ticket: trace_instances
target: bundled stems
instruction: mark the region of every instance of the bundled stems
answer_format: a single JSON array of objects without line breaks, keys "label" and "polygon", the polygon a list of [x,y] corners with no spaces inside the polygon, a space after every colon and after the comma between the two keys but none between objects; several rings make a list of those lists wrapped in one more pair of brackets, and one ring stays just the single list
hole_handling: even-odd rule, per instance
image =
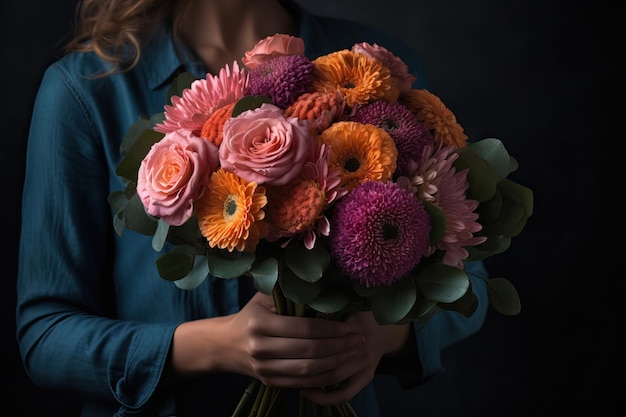
[{"label": "bundled stems", "polygon": [[[250,409],[246,417],[279,417],[285,405],[285,396],[290,390],[286,388],[276,387],[269,387],[254,378],[245,390],[234,412],[231,417],[244,417],[248,406]],[[323,406],[309,401],[300,394],[298,400],[298,417],[358,417],[355,411],[348,402],[330,406]],[[303,317],[307,314],[306,304],[297,304],[286,298],[277,285],[272,292],[277,314]],[[334,317],[334,315],[317,314],[318,317],[334,320],[341,320],[346,317]],[[250,402],[254,397],[254,401],[250,408]]]}]

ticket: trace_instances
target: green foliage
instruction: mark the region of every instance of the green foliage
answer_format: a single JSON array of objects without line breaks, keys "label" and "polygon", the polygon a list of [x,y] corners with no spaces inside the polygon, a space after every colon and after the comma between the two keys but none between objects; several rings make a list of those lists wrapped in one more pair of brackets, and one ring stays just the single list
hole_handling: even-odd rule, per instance
[{"label": "green foliage", "polygon": [[517,315],[521,310],[521,305],[518,293],[514,286],[507,279],[501,278],[492,278],[486,280],[489,301],[491,306],[500,313],[506,315]]},{"label": "green foliage", "polygon": [[255,109],[259,107],[264,103],[272,103],[272,101],[269,97],[261,95],[251,95],[249,96],[245,96],[238,100],[233,109],[232,113],[232,117],[237,116],[245,111]]}]

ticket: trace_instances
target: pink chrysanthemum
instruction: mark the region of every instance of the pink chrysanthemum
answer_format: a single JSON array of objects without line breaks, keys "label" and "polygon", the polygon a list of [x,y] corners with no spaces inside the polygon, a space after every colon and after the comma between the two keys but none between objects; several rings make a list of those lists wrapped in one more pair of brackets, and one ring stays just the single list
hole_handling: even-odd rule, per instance
[{"label": "pink chrysanthemum", "polygon": [[396,102],[392,103],[381,101],[377,101],[373,103],[355,107],[353,114],[350,116],[350,120],[366,124],[371,124],[384,129],[393,139],[398,150],[397,168],[394,175],[407,175],[407,165],[409,160],[415,160],[419,158],[422,153],[424,146],[429,143],[434,143],[434,139],[428,128],[421,122],[417,118],[408,107]]},{"label": "pink chrysanthemum", "polygon": [[270,228],[270,232],[267,238],[268,241],[275,241],[282,238],[289,238],[282,244],[283,248],[296,236],[301,236],[305,247],[309,249],[313,249],[318,235],[329,236],[330,223],[325,214],[325,210],[331,206],[334,202],[346,194],[347,190],[340,187],[341,179],[337,170],[329,171],[328,165],[329,149],[325,144],[318,145],[315,141],[311,141],[312,145],[311,152],[312,158],[304,164],[301,175],[282,187],[266,186],[268,198],[268,204],[266,208],[266,220]]},{"label": "pink chrysanthemum", "polygon": [[250,71],[249,86],[251,95],[263,95],[269,97],[275,105],[284,109],[288,107],[302,94],[310,90],[313,82],[313,75],[314,65],[307,57],[299,55],[286,55],[279,56],[267,61]]},{"label": "pink chrysanthemum", "polygon": [[474,246],[484,242],[486,237],[475,237],[473,234],[481,230],[482,226],[477,221],[479,215],[473,211],[480,205],[478,201],[467,198],[465,193],[469,185],[467,181],[467,170],[457,171],[452,164],[458,157],[454,146],[436,147],[428,144],[419,160],[409,163],[410,176],[407,184],[404,179],[397,181],[405,186],[417,196],[418,200],[429,202],[443,211],[446,221],[446,227],[444,235],[441,240],[428,248],[427,256],[438,250],[445,251],[443,263],[463,269],[463,261],[468,257],[468,252],[465,247]]},{"label": "pink chrysanthemum", "polygon": [[367,181],[360,185],[336,204],[332,218],[329,248],[333,258],[344,272],[367,287],[373,287],[393,284],[414,268],[420,261],[428,248],[430,229],[430,218],[423,205],[411,193],[392,182]]},{"label": "pink chrysanthemum", "polygon": [[228,65],[222,68],[217,76],[207,74],[206,78],[194,81],[189,89],[184,90],[181,96],[172,96],[171,100],[172,104],[164,106],[164,111],[165,120],[154,127],[157,132],[166,133],[180,129],[191,131],[198,137],[205,122],[216,109],[234,103],[244,96],[247,92],[248,76],[244,69],[240,69],[235,60],[231,71]]}]

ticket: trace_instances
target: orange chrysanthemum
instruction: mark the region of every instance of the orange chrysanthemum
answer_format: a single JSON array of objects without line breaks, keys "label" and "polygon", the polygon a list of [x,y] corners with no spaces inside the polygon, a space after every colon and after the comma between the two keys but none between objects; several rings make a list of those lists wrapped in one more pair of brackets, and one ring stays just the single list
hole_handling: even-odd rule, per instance
[{"label": "orange chrysanthemum", "polygon": [[433,135],[435,142],[446,146],[451,145],[460,148],[467,146],[467,141],[468,137],[464,132],[463,127],[458,123],[454,114],[437,96],[425,89],[413,89],[404,93],[400,96],[399,101],[407,105],[420,121],[424,123],[427,128],[433,131]]},{"label": "orange chrysanthemum", "polygon": [[215,110],[204,123],[200,135],[201,138],[206,139],[218,146],[220,145],[223,139],[223,128],[224,124],[232,115],[233,107],[234,109],[236,103],[231,103]]},{"label": "orange chrysanthemum", "polygon": [[377,100],[383,100],[393,102],[397,101],[399,92],[388,68],[384,67],[379,61],[360,53],[347,50],[343,50],[319,57],[315,61],[317,78],[314,82],[314,90],[322,92],[327,92],[338,90],[344,98],[348,107],[352,107],[357,104],[363,104]]},{"label": "orange chrysanthemum", "polygon": [[220,169],[212,174],[202,198],[198,201],[197,208],[198,225],[202,234],[207,240],[210,247],[217,247],[221,249],[227,249],[230,253],[234,250],[241,252],[254,252],[260,240],[268,235],[269,229],[264,220],[265,214],[263,208],[267,203],[265,188],[254,182],[247,182],[231,172]]},{"label": "orange chrysanthemum", "polygon": [[386,182],[391,178],[396,169],[398,152],[392,137],[383,129],[370,124],[363,124],[358,122],[342,121],[334,124],[323,132],[320,136],[322,142],[330,146],[329,169],[339,169],[342,185],[346,189],[351,190],[359,184],[367,180]]},{"label": "orange chrysanthemum", "polygon": [[321,216],[326,204],[326,198],[324,192],[319,188],[318,184],[313,181],[297,177],[284,186],[277,187],[267,186],[267,192],[269,203],[267,209],[267,222],[289,235],[293,235],[301,232],[306,229],[311,227],[315,222]]}]

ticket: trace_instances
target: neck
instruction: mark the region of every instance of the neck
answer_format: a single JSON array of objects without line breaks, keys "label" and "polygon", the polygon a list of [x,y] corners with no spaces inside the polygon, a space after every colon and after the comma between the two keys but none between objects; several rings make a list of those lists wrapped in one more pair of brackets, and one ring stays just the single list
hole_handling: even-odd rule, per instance
[{"label": "neck", "polygon": [[228,63],[229,67],[235,60],[239,61],[246,51],[251,50],[259,40],[276,33],[296,34],[297,30],[296,23],[293,18],[277,0],[190,0],[181,22],[183,37],[190,47],[194,49],[204,62],[209,71],[214,73]]}]

